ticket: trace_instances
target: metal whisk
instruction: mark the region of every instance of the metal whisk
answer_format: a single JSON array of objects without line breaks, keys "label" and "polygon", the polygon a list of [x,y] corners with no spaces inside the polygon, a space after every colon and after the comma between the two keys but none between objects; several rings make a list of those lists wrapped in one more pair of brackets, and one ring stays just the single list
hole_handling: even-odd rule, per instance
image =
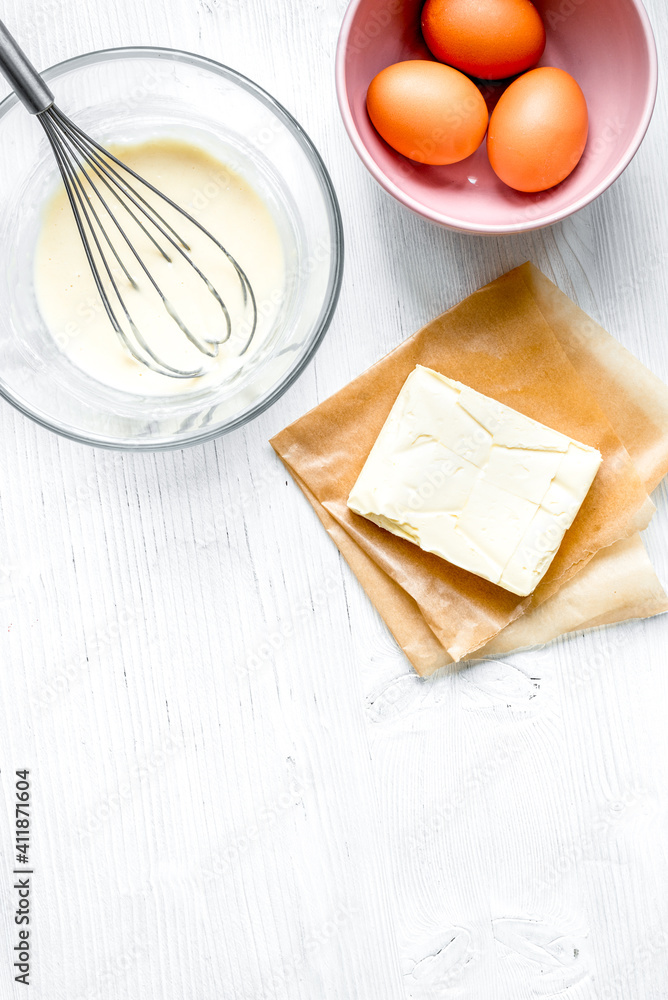
[{"label": "metal whisk", "polygon": [[[194,370],[180,369],[164,361],[146,339],[133,320],[114,270],[114,262],[131,287],[137,290],[141,286],[119,253],[108,227],[127,248],[129,258],[157,294],[172,320],[200,353],[210,359],[217,358],[219,346],[231,340],[233,332],[232,316],[223,298],[192,257],[190,246],[141,191],[150,192],[195,227],[221,251],[222,261],[239,283],[244,317],[244,336],[237,355],[242,356],[249,348],[257,329],[258,311],[254,293],[245,271],[223,245],[190,214],[81,130],[56,105],[53,93],[0,20],[0,69],[27,110],[38,118],[52,147],[90,268],[105,311],[123,346],[139,362],[157,373],[175,378],[189,379],[201,376],[209,370],[206,363]],[[191,266],[221,309],[221,336],[214,339],[200,337],[187,326],[156,281],[149,268],[128,235],[124,223],[132,219],[165,261],[171,263],[177,253]]]}]

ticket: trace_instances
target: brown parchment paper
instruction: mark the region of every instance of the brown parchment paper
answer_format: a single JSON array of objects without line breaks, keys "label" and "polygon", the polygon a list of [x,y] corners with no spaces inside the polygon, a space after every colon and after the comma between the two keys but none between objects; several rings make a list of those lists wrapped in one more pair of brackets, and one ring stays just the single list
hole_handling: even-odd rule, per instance
[{"label": "brown parchment paper", "polygon": [[[552,597],[513,622],[486,645],[464,659],[477,659],[546,644],[562,635],[639,618],[650,618],[668,611],[668,598],[653,568],[638,533],[600,551]],[[427,624],[416,602],[375,563],[316,499],[298,478],[297,483],[325,528],[418,674],[426,678],[453,661]]]},{"label": "brown parchment paper", "polygon": [[[561,635],[634,619],[651,617],[668,611],[668,598],[652,567],[638,533],[602,550],[553,596],[512,623],[485,646],[465,659],[497,655],[548,643]],[[391,632],[418,674],[426,678],[453,661],[427,624],[416,602],[377,565],[327,512],[303,483],[297,479],[298,484]]]},{"label": "brown parchment paper", "polygon": [[[525,267],[501,277],[434,321],[349,385],[275,437],[271,444],[297,479],[377,567],[411,597],[440,645],[457,661],[484,645],[532,606],[548,599],[601,549],[644,528],[652,512],[647,493],[624,445],[557,339],[528,284]],[[520,599],[386,532],[348,510],[346,499],[406,377],[418,363],[438,370],[558,430],[600,449],[605,459],[589,495],[542,584],[531,598]]]},{"label": "brown parchment paper", "polygon": [[639,534],[622,540],[596,554],[585,567],[554,595],[541,605],[515,621],[474,655],[479,656],[496,655],[549,642],[562,634],[636,618],[644,618],[668,611],[668,599],[655,573]]},{"label": "brown parchment paper", "polygon": [[576,369],[596,398],[627,450],[649,493],[653,492],[668,472],[668,387],[603,328],[582,310],[535,266],[528,263],[518,269],[538,306]]}]

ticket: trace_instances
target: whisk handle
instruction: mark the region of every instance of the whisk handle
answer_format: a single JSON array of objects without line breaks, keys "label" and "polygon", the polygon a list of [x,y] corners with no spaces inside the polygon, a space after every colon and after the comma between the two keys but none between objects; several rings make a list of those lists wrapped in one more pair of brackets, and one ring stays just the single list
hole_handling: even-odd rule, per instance
[{"label": "whisk handle", "polygon": [[15,93],[31,114],[40,114],[53,105],[55,98],[45,82],[4,25],[0,20],[0,71],[5,76]]}]

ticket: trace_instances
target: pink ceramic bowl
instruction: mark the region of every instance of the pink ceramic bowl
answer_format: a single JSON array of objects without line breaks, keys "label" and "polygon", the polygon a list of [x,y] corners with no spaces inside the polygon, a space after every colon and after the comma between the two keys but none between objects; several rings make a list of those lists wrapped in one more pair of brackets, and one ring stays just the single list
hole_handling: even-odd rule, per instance
[{"label": "pink ceramic bowl", "polygon": [[[547,26],[547,47],[539,65],[558,66],[573,74],[585,93],[590,113],[590,133],[584,157],[572,175],[556,187],[540,194],[522,194],[507,187],[496,177],[488,161],[485,142],[474,155],[456,165],[435,167],[414,163],[394,151],[378,136],[366,112],[366,93],[371,79],[383,68],[402,59],[432,58],[421,37],[420,16],[423,0],[352,0],[343,21],[337,53],[336,74],[338,98],[344,123],[357,152],[375,179],[394,197],[420,215],[455,230],[485,234],[508,234],[540,228],[565,218],[593,201],[621,175],[639,148],[652,117],[657,89],[657,56],[651,25],[640,0],[534,0]],[[491,110],[506,84],[480,83]]]}]

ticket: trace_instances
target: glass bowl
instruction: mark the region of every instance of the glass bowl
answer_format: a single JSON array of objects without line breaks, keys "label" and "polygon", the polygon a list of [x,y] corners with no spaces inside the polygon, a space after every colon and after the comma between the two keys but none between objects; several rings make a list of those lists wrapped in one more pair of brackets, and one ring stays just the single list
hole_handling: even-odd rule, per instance
[{"label": "glass bowl", "polygon": [[57,105],[100,143],[126,144],[159,137],[188,139],[234,167],[263,196],[281,235],[286,264],[286,286],[279,291],[281,307],[267,338],[241,369],[221,384],[163,396],[134,395],[102,384],[74,365],[39,313],[32,268],[43,208],[60,180],[55,161],[42,127],[11,94],[0,106],[0,301],[4,302],[0,324],[0,393],[22,412],[52,430],[83,443],[124,450],[159,450],[195,444],[239,427],[267,408],[290,386],[313,355],[329,326],[339,294],[343,264],[343,235],[339,206],[327,170],[304,130],[269,94],[234,70],[194,54],[159,48],[120,48],[86,54],[54,66],[43,74],[56,96]]}]

